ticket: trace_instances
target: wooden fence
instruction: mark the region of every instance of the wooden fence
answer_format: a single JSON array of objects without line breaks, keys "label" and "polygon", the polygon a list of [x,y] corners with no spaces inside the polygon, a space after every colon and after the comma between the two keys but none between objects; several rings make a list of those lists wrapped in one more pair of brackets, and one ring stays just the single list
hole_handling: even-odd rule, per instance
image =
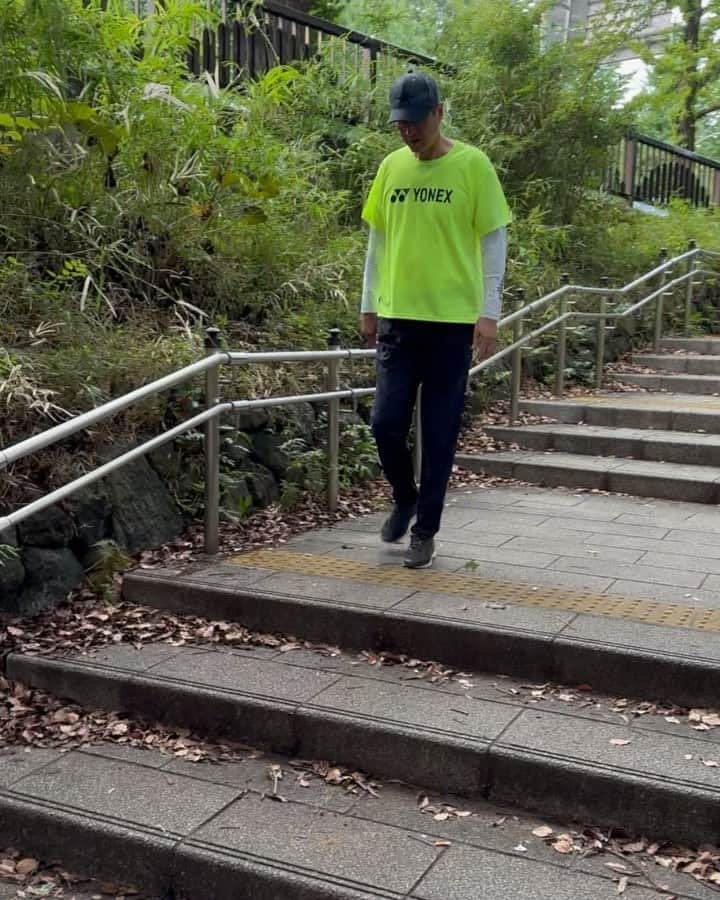
[{"label": "wooden fence", "polygon": [[720,162],[688,151],[673,145],[642,135],[635,134],[625,138],[615,152],[605,178],[605,188],[612,193],[625,197],[629,202],[638,201],[658,206],[666,205],[674,198],[680,198],[690,201],[695,207],[706,207],[720,204]]}]

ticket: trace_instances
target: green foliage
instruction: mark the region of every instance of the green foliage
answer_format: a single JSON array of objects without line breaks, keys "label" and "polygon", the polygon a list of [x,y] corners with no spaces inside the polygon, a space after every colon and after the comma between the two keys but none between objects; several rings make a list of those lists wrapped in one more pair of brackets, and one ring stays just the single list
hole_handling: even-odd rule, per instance
[{"label": "green foliage", "polygon": [[[720,0],[605,0],[605,11],[608,27],[624,40],[649,67],[649,86],[632,103],[639,127],[656,136],[715,157],[720,146],[720,81],[720,46],[717,39],[720,22]],[[672,14],[672,23],[662,42],[650,46],[643,38],[643,31],[653,15],[667,16]]]},{"label": "green foliage", "polygon": [[0,566],[6,566],[8,560],[17,559],[19,558],[20,554],[19,550],[15,546],[0,543]]},{"label": "green foliage", "polygon": [[[239,77],[224,90],[210,77],[189,77],[185,59],[193,29],[214,19],[202,3],[166,0],[152,16],[139,21],[120,0],[110,0],[104,12],[98,0],[8,0],[0,6],[0,439],[7,444],[199,358],[205,325],[217,324],[234,350],[323,347],[329,327],[340,327],[345,345],[357,344],[356,324],[366,236],[360,225],[360,207],[380,161],[400,140],[386,124],[388,84],[405,66],[385,60],[374,78],[344,41],[331,41],[314,61],[276,67],[254,81]],[[479,144],[498,166],[515,216],[510,235],[508,288],[523,287],[529,300],[555,287],[563,270],[587,284],[606,274],[620,284],[653,265],[661,244],[682,251],[691,236],[708,248],[720,249],[717,215],[674,205],[667,219],[643,217],[598,192],[608,150],[628,123],[618,104],[622,86],[603,61],[609,43],[544,45],[540,5],[514,0],[407,0],[390,6],[352,0],[336,13],[340,21],[405,43],[436,52],[455,66],[454,76],[440,75],[446,95],[447,126],[453,136]],[[186,419],[203,403],[201,385],[194,384],[125,412],[93,438],[144,435]],[[316,368],[235,367],[225,375],[223,396],[242,397],[320,388],[323,376]],[[195,515],[203,499],[199,433],[179,441],[181,466],[168,477],[183,508]],[[352,426],[342,431],[341,484],[352,485],[378,471],[373,442],[365,426]],[[303,490],[324,491],[327,464],[323,450],[296,447],[282,502],[295,503]],[[251,509],[241,462],[226,446],[221,460],[225,514],[240,519]]]},{"label": "green foliage", "polygon": [[96,593],[109,591],[112,587],[115,575],[127,571],[133,564],[132,558],[112,540],[101,540],[93,545],[89,553],[90,562],[86,569],[86,575],[89,587]]},{"label": "green foliage", "polygon": [[457,2],[443,32],[439,52],[442,58],[455,60],[459,71],[445,85],[452,131],[486,150],[502,172],[503,183],[518,213],[551,227],[569,225],[590,191],[597,191],[611,149],[629,124],[618,106],[621,84],[610,67],[604,66],[597,49],[577,41],[544,46],[543,6],[520,0],[482,0],[471,5]]},{"label": "green foliage", "polygon": [[[288,510],[297,508],[305,492],[316,495],[324,494],[327,488],[328,472],[328,458],[325,448],[311,449],[300,439],[294,439],[283,444],[283,449],[292,459],[282,486],[280,502],[281,507]],[[348,488],[365,482],[379,475],[380,471],[375,442],[370,427],[362,422],[350,423],[341,423],[339,449],[338,481],[340,488]],[[327,418],[322,414],[318,419],[318,431],[324,432]]]},{"label": "green foliage", "polygon": [[389,42],[426,55],[433,55],[437,45],[438,32],[448,11],[450,4],[447,0],[346,0],[346,2],[333,4],[331,10],[333,20],[345,26],[379,37]]}]

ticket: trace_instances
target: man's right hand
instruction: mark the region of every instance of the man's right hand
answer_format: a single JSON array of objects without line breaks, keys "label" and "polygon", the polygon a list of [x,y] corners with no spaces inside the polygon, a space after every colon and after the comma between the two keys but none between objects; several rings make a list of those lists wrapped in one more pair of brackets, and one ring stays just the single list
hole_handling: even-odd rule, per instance
[{"label": "man's right hand", "polygon": [[362,313],[360,319],[360,332],[364,336],[369,347],[375,347],[377,340],[377,321],[378,317],[376,313]]}]

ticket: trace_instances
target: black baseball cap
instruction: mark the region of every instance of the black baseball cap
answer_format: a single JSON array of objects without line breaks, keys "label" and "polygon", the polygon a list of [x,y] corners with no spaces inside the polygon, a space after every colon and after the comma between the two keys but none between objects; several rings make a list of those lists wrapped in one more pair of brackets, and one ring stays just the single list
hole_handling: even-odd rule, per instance
[{"label": "black baseball cap", "polygon": [[421,72],[408,72],[395,80],[390,88],[390,112],[389,123],[401,121],[418,122],[425,118],[440,102],[440,96],[437,84],[429,75]]}]

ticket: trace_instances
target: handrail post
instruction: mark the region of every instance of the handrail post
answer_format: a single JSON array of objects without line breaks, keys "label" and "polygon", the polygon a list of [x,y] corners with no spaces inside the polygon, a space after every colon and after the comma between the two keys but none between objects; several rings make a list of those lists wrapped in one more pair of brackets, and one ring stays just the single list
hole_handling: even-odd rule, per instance
[{"label": "handrail post", "polygon": [[[686,288],[683,330],[683,335],[689,338],[691,327],[692,308],[694,299],[694,271],[697,266],[697,255],[688,260],[687,268],[688,276]],[[687,250],[692,251],[697,249],[697,242],[691,239]]]},{"label": "handrail post", "polygon": [[[607,311],[608,295],[604,293],[600,299],[600,307],[599,311],[601,318],[598,319],[597,327],[596,348],[595,385],[598,390],[602,388],[604,368],[606,326],[606,320],[605,316]],[[603,276],[600,280],[602,288],[608,288],[609,280],[608,276]]]},{"label": "handrail post", "polygon": [[[204,447],[205,457],[204,550],[207,555],[216,555],[219,550],[219,443],[220,425],[218,416],[214,416],[206,422]],[[207,409],[215,406],[219,401],[219,363],[206,369],[205,402]],[[219,349],[219,329],[211,327],[206,330],[205,345],[206,355],[216,354]]]},{"label": "handrail post", "polygon": [[[656,301],[653,347],[656,352],[660,349],[660,343],[662,335],[662,327],[664,307],[664,293],[662,290],[658,295]],[[660,274],[660,287],[667,283],[668,279],[668,270],[666,269]],[[668,256],[668,252],[667,248],[661,248],[660,255],[660,263],[664,262]]]},{"label": "handrail post", "polygon": [[[514,424],[518,420],[519,400],[522,378],[522,347],[517,347],[512,353],[510,412],[510,425]],[[514,344],[522,338],[524,323],[523,317],[518,317],[512,324],[513,331],[512,340]],[[514,312],[524,307],[524,289],[518,288],[515,295]]]},{"label": "handrail post", "polygon": [[[335,513],[338,507],[339,485],[339,447],[340,417],[340,401],[337,397],[328,401],[327,443],[328,465],[327,500],[329,511]],[[340,389],[340,358],[327,360],[327,390],[332,392]],[[340,348],[340,329],[334,328],[329,331],[327,345],[329,350],[334,350]]]},{"label": "handrail post", "polygon": [[[567,335],[567,323],[564,318],[558,326],[555,395],[559,397],[563,396],[564,392],[566,357]],[[563,294],[559,301],[559,315],[563,316],[567,313],[568,305],[567,294]],[[561,285],[568,285],[570,280],[569,275],[565,272],[561,277]]]}]

